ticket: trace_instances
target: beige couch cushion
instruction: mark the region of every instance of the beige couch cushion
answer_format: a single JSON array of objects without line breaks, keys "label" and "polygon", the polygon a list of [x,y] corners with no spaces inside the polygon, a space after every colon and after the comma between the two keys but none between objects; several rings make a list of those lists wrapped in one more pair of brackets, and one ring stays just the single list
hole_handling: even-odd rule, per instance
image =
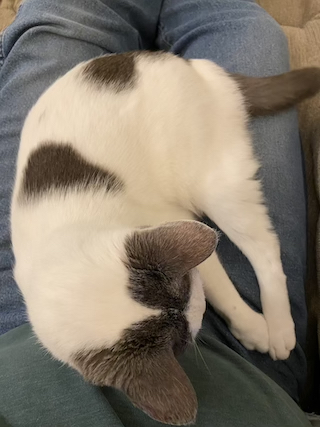
[{"label": "beige couch cushion", "polygon": [[0,0],[0,32],[1,32],[14,20],[15,16],[20,4],[21,4],[22,0]]}]

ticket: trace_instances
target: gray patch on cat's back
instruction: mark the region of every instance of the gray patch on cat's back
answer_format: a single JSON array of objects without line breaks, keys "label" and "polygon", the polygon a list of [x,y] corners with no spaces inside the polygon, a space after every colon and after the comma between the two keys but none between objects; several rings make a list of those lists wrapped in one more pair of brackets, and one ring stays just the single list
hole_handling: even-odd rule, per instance
[{"label": "gray patch on cat's back", "polygon": [[124,186],[123,182],[114,174],[88,161],[69,144],[46,143],[36,149],[31,153],[24,171],[19,198],[22,201],[34,200],[47,193],[56,191],[63,192],[70,190],[103,189],[107,192],[116,192],[121,190]]},{"label": "gray patch on cat's back", "polygon": [[146,51],[136,51],[118,54],[107,55],[96,58],[90,61],[83,69],[83,75],[90,81],[98,85],[112,87],[117,92],[134,88],[137,78],[136,59],[145,57],[155,61],[175,57],[172,54],[161,51]]},{"label": "gray patch on cat's back", "polygon": [[108,55],[96,58],[90,61],[85,67],[82,74],[90,81],[96,84],[104,86],[112,86],[116,92],[117,92],[133,88],[136,77],[135,58],[136,54],[132,52],[122,54]]}]

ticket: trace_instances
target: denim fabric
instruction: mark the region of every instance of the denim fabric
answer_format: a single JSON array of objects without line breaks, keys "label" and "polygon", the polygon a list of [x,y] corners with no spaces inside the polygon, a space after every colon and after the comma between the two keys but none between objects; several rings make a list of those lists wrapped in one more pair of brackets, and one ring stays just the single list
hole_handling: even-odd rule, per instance
[{"label": "denim fabric", "polygon": [[[23,301],[12,276],[13,257],[10,246],[9,219],[10,199],[21,128],[28,111],[45,89],[56,79],[79,62],[105,53],[157,48],[174,52],[188,58],[205,58],[213,60],[230,71],[259,76],[285,72],[289,67],[287,42],[280,28],[272,18],[252,0],[48,0],[25,0],[14,23],[1,34],[0,49],[0,273],[0,334],[27,322]],[[205,329],[271,377],[296,400],[306,376],[306,362],[303,349],[306,335],[306,313],[304,289],[306,262],[306,202],[297,116],[294,110],[277,116],[255,120],[252,124],[255,151],[262,163],[261,174],[265,196],[275,228],[280,237],[284,268],[288,278],[288,285],[294,319],[296,323],[298,345],[287,361],[273,362],[268,355],[247,351],[229,332],[223,320],[208,306],[204,323]],[[223,235],[218,251],[223,264],[244,299],[254,308],[260,309],[259,291],[255,276],[249,263],[235,246]]]}]

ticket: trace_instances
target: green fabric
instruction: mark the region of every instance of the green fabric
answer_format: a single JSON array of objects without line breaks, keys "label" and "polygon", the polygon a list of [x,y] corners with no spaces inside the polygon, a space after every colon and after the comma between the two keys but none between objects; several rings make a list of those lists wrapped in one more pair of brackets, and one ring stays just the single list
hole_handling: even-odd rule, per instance
[{"label": "green fabric", "polygon": [[2,416],[0,416],[0,427],[10,427],[10,426]]},{"label": "green fabric", "polygon": [[[134,407],[121,393],[109,388],[102,389],[86,384],[76,372],[52,359],[50,355],[38,345],[28,324],[20,327],[0,337],[0,427],[105,427],[158,427],[163,425],[152,420]],[[201,427],[311,427],[304,414],[289,396],[271,380],[235,353],[211,337],[202,336],[199,346],[203,358],[191,347],[180,360],[195,388],[199,403],[199,408],[196,426]]]}]

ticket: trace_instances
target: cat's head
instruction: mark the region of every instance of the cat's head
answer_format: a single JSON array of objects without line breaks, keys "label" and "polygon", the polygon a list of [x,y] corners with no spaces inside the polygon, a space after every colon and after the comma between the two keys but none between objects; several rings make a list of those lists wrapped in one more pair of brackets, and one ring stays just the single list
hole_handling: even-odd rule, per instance
[{"label": "cat's head", "polygon": [[[132,403],[158,421],[169,424],[182,425],[194,422],[197,411],[197,399],[193,388],[187,376],[175,358],[195,337],[200,328],[205,308],[205,299],[201,279],[195,267],[204,261],[215,249],[217,242],[217,235],[215,231],[203,224],[196,221],[179,221],[155,227],[137,229],[126,234],[121,244],[117,243],[117,250],[127,277],[125,285],[128,298],[138,307],[151,311],[143,320],[137,321],[122,331],[119,337],[112,345],[83,350],[74,354],[71,365],[79,371],[87,380],[96,385],[114,387],[125,393]],[[118,316],[126,316],[119,307]],[[105,329],[112,328],[112,325],[105,325]]]}]

